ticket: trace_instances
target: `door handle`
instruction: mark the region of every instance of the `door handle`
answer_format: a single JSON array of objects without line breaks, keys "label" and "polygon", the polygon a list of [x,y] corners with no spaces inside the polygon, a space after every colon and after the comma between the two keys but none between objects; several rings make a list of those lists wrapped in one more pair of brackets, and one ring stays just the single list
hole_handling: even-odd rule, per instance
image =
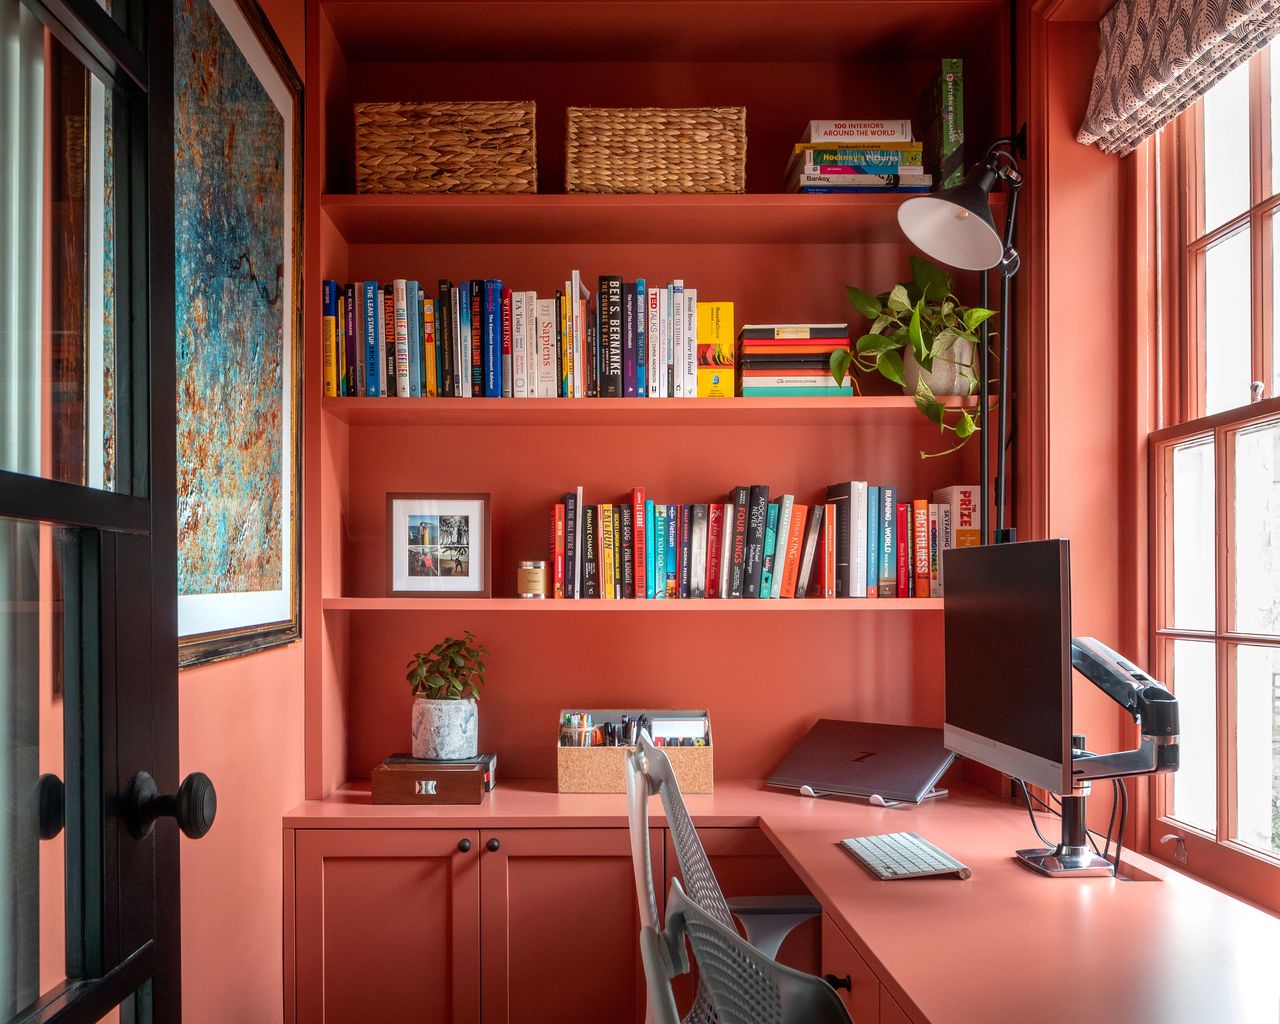
[{"label": "door handle", "polygon": [[842,978],[830,973],[823,975],[823,980],[832,988],[838,990],[842,988],[851,992],[851,975],[847,975]]},{"label": "door handle", "polygon": [[216,816],[217,804],[215,788],[207,775],[197,772],[189,774],[181,784],[176,794],[166,795],[159,794],[155,781],[148,772],[139,772],[132,781],[127,799],[126,813],[130,832],[138,839],[144,838],[152,832],[156,820],[160,817],[174,817],[182,833],[192,839],[200,839],[211,830]]}]

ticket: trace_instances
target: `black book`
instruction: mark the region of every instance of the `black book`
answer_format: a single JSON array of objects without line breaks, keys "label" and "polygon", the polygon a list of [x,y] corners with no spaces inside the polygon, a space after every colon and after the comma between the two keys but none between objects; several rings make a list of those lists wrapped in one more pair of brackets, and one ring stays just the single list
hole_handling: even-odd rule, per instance
[{"label": "black book", "polygon": [[577,597],[577,550],[576,531],[577,499],[576,492],[568,492],[562,498],[565,508],[565,549],[564,594],[566,600]]},{"label": "black book", "polygon": [[622,546],[621,542],[622,530],[621,507],[616,504],[612,507],[613,529],[613,547],[614,551],[613,568],[613,576],[610,584],[613,588],[614,597],[619,600],[622,596],[622,577],[621,573],[622,563]]},{"label": "black book", "polygon": [[851,550],[853,503],[855,499],[855,490],[853,482],[846,482],[829,485],[826,491],[826,503],[834,505],[836,514],[835,521],[836,532],[835,541],[835,596],[840,597],[862,597],[852,593],[852,565]]},{"label": "black book", "polygon": [[724,527],[733,531],[730,549],[729,598],[742,598],[744,591],[746,560],[747,528],[751,488],[745,486],[735,487],[733,494],[733,522]]},{"label": "black book", "polygon": [[384,351],[385,375],[383,383],[385,396],[397,397],[396,381],[395,338],[394,294],[392,285],[382,285],[381,289],[382,303],[381,309],[384,323]]},{"label": "black book", "polygon": [[678,558],[679,570],[677,594],[679,598],[689,598],[691,594],[691,542],[692,520],[692,506],[688,504],[680,504],[680,531],[678,537]]},{"label": "black book", "polygon": [[446,279],[440,279],[438,283],[439,303],[439,317],[435,326],[437,347],[440,353],[441,378],[438,382],[438,394],[445,397],[455,397],[454,382],[455,367],[452,322],[452,284]]},{"label": "black book", "polygon": [[624,287],[623,336],[623,397],[637,397],[637,348],[636,325],[636,286],[634,282],[625,282]]},{"label": "black book", "polygon": [[625,503],[620,506],[622,560],[620,573],[621,579],[621,596],[626,599],[635,598],[634,551],[634,532],[633,509],[630,503]]},{"label": "black book", "polygon": [[814,575],[814,566],[820,557],[818,551],[821,538],[824,509],[823,505],[816,504],[811,507],[802,548],[795,593],[796,598],[807,597]]},{"label": "black book", "polygon": [[600,289],[600,318],[601,326],[600,349],[600,397],[623,397],[623,284],[620,276],[603,276],[599,279]]},{"label": "black book", "polygon": [[849,332],[847,324],[801,325],[746,325],[741,328],[738,335],[739,340],[775,340],[780,337],[793,338],[807,338],[811,340],[828,339],[848,339]]},{"label": "black book", "polygon": [[769,498],[769,488],[765,485],[752,485],[749,492],[747,522],[746,546],[743,587],[743,596],[747,598],[758,598],[763,564],[763,554],[767,509]]},{"label": "black book", "polygon": [[470,337],[471,355],[471,392],[473,397],[483,397],[485,372],[483,334],[483,306],[484,280],[468,282],[470,290],[469,300],[471,313]]},{"label": "black book", "polygon": [[770,369],[781,366],[785,367],[790,366],[800,367],[823,368],[829,367],[830,361],[830,354],[780,354],[771,354],[743,355],[739,361],[742,368]]},{"label": "black book", "polygon": [[582,558],[583,572],[583,598],[600,598],[598,535],[598,510],[596,505],[584,504],[583,511],[583,534],[582,538],[583,552]]},{"label": "black book", "polygon": [[555,352],[556,374],[556,389],[557,397],[566,397],[564,382],[565,375],[564,354],[563,319],[562,315],[563,307],[563,293],[557,289],[555,296]]},{"label": "black book", "polygon": [[598,324],[593,320],[587,324],[586,335],[586,363],[585,384],[587,397],[599,397],[599,379]]},{"label": "black book", "polygon": [[709,507],[705,504],[692,505],[690,537],[690,598],[705,598],[707,594],[708,520]]}]

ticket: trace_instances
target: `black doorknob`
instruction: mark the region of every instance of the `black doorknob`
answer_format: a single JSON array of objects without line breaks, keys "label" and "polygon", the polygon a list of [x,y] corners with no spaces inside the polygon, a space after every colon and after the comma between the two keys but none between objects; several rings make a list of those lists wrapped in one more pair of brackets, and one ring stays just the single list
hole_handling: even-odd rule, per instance
[{"label": "black doorknob", "polygon": [[847,975],[841,978],[829,973],[822,976],[823,980],[834,989],[840,989],[842,988],[851,992],[851,976]]},{"label": "black doorknob", "polygon": [[457,847],[460,852],[465,853],[469,852],[473,846],[469,838],[464,838],[458,841]]},{"label": "black doorknob", "polygon": [[61,833],[65,823],[65,785],[59,777],[49,772],[39,776],[36,789],[37,811],[37,829],[40,840],[51,840]]},{"label": "black doorknob", "polygon": [[491,852],[497,852],[500,848],[500,842],[498,838],[494,837],[487,841],[486,848]]},{"label": "black doorknob", "polygon": [[174,817],[181,831],[189,838],[200,839],[209,832],[215,820],[217,807],[216,793],[210,778],[199,771],[188,775],[174,795],[160,795],[151,774],[142,771],[134,777],[129,792],[127,814],[130,831],[137,838],[144,838],[151,833],[155,821],[160,817]]}]

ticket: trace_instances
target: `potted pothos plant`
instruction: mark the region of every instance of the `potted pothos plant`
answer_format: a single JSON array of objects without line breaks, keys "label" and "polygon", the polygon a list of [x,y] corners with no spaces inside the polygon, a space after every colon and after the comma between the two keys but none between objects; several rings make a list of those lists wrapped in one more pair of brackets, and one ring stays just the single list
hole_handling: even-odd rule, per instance
[{"label": "potted pothos plant", "polygon": [[996,314],[994,310],[963,305],[955,296],[950,276],[931,262],[911,256],[912,280],[895,284],[889,291],[873,295],[851,285],[846,288],[852,306],[871,323],[851,349],[836,349],[830,359],[831,376],[841,385],[852,369],[862,373],[877,372],[913,396],[918,409],[944,433],[951,431],[958,442],[943,452],[921,453],[922,457],[955,451],[980,429],[981,410],[972,415],[967,409],[949,410],[941,398],[973,395],[978,388],[979,326]]},{"label": "potted pothos plant", "polygon": [[447,636],[428,651],[416,653],[408,664],[407,680],[414,698],[412,710],[412,753],[415,758],[446,760],[461,760],[476,757],[478,752],[478,702],[480,687],[484,684],[486,650],[469,630],[461,640]]}]

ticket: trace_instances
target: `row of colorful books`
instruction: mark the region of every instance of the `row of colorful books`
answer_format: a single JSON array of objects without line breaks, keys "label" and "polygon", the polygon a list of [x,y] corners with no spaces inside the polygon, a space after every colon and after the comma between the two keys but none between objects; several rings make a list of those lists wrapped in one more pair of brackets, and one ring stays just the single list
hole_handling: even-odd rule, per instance
[{"label": "row of colorful books", "polygon": [[591,292],[576,269],[553,298],[507,287],[501,280],[439,281],[434,298],[417,280],[397,279],[388,284],[366,281],[342,285],[332,280],[323,281],[323,387],[327,397],[503,397],[526,398],[587,397],[729,397],[733,395],[733,302],[699,302],[697,290],[678,280],[662,286],[612,275],[600,276],[598,292]]},{"label": "row of colorful books", "polygon": [[744,397],[853,396],[852,378],[847,378],[842,385],[837,385],[829,369],[833,351],[849,348],[848,324],[843,324],[755,325],[743,328],[738,340],[739,384],[738,393]]},{"label": "row of colorful books", "polygon": [[936,491],[931,499],[899,501],[896,487],[849,481],[829,485],[823,502],[803,504],[787,493],[771,501],[767,485],[737,486],[726,503],[666,504],[647,498],[644,487],[635,487],[625,501],[586,505],[581,486],[552,506],[550,548],[554,599],[665,599],[894,598],[942,596],[941,551],[978,544],[981,513],[977,486],[955,486]]},{"label": "row of colorful books", "polygon": [[933,176],[925,171],[923,144],[914,140],[910,120],[864,120],[860,121],[811,121],[802,140],[796,144],[786,170],[784,189],[789,192],[828,194],[899,193],[928,192],[933,185]]}]

